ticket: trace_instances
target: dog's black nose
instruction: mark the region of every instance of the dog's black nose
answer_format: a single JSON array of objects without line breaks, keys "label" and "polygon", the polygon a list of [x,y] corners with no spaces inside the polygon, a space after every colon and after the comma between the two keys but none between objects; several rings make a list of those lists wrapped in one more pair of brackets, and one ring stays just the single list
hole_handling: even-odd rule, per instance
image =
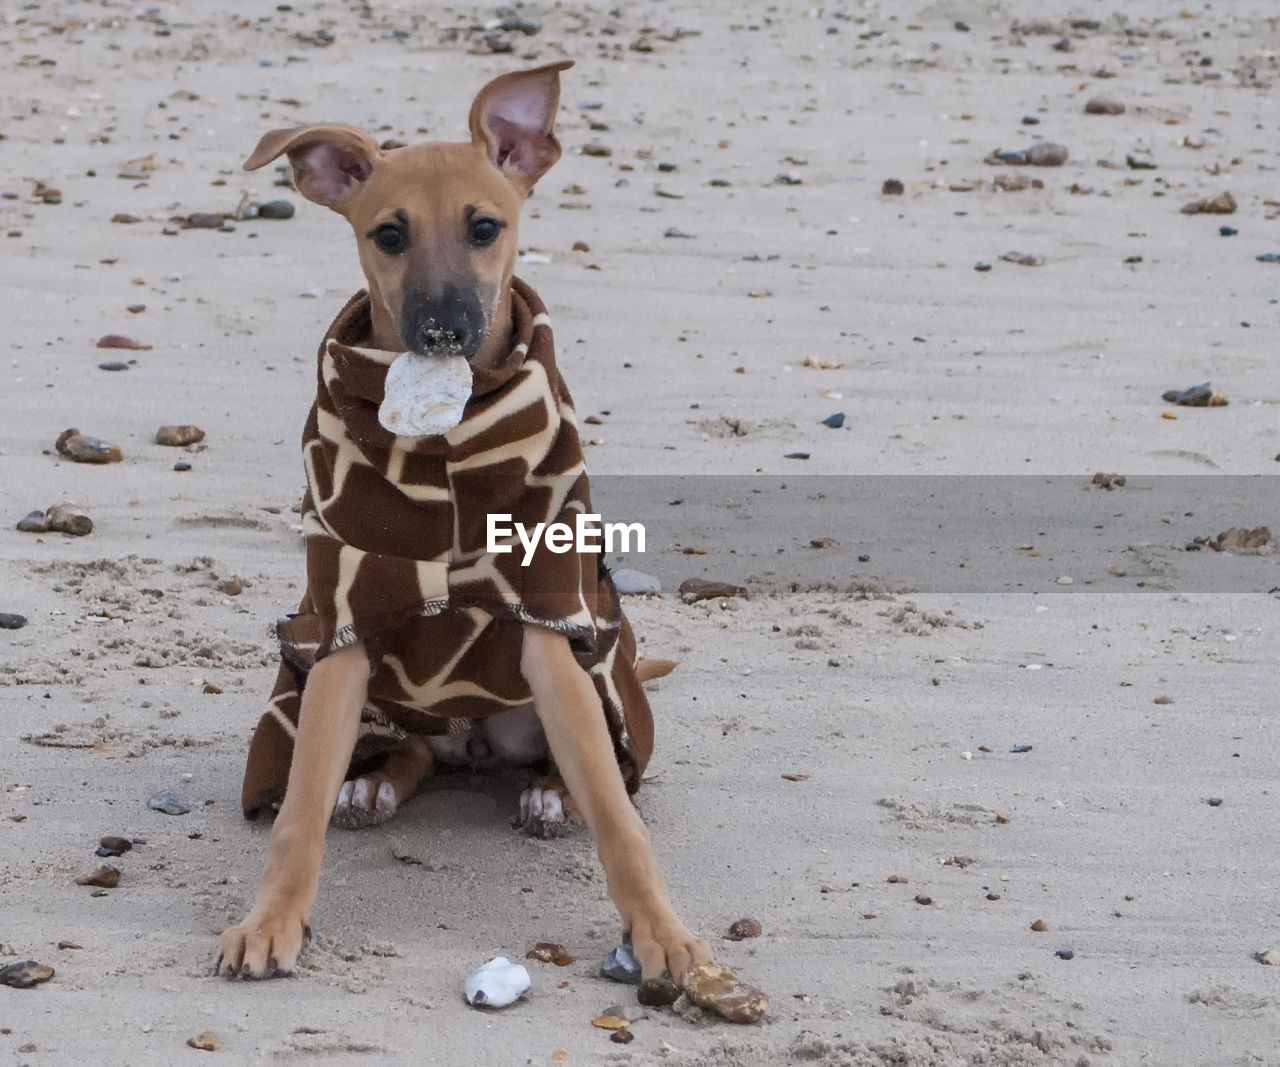
[{"label": "dog's black nose", "polygon": [[473,291],[450,286],[437,296],[419,293],[406,300],[402,313],[402,335],[409,346],[419,352],[437,354],[458,354],[470,359],[479,347],[484,335],[484,318],[478,298]]},{"label": "dog's black nose", "polygon": [[451,326],[441,326],[431,321],[420,325],[416,337],[416,346],[426,350],[452,350],[465,351],[469,338],[469,332],[465,325]]}]

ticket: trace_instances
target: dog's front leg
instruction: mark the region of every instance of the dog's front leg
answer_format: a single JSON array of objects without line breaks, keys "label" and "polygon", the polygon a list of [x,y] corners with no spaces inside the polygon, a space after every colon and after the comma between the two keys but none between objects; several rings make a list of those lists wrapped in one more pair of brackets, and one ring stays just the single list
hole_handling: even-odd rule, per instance
[{"label": "dog's front leg", "polygon": [[598,695],[588,675],[577,663],[565,637],[534,626],[525,626],[521,666],[553,756],[574,803],[593,836],[607,880],[609,894],[618,909],[645,979],[670,973],[678,983],[689,968],[712,958],[708,945],[693,935],[677,917],[653,852],[649,834],[625,789]]},{"label": "dog's front leg", "polygon": [[303,697],[285,797],[273,827],[267,861],[254,905],[244,921],[222,933],[217,971],[223,975],[256,978],[291,972],[300,951],[310,910],[316,896],[325,847],[325,831],[355,745],[369,678],[369,659],[361,646],[352,646],[322,659],[311,671]]}]

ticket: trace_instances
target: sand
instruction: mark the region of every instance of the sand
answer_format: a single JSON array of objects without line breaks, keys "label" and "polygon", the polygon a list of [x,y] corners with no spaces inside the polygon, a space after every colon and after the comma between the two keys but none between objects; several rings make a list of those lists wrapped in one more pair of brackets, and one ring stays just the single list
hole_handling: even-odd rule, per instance
[{"label": "sand", "polygon": [[[1280,268],[1254,258],[1279,249],[1275,89],[1280,31],[1266,4],[951,3],[748,9],[730,4],[530,7],[543,26],[504,55],[473,54],[494,11],[343,3],[136,5],[50,1],[5,9],[0,271],[7,323],[0,421],[0,609],[29,617],[25,629],[0,632],[0,951],[53,964],[55,978],[35,990],[0,989],[0,1051],[12,1063],[197,1063],[187,1038],[215,1031],[215,1063],[1026,1065],[1030,1064],[1280,1064],[1280,971],[1253,958],[1277,944],[1275,556],[1185,552],[1186,542],[1238,525],[1280,527],[1269,478],[1280,450],[1274,340]],[[773,999],[767,1021],[749,1029],[653,1014],[619,1047],[589,1020],[630,992],[595,975],[618,930],[587,836],[526,841],[507,826],[521,780],[441,777],[382,830],[335,832],[299,975],[259,986],[210,978],[216,932],[246,911],[265,854],[268,826],[243,822],[236,804],[245,745],[273,677],[270,624],[297,603],[301,573],[298,443],[320,331],[361,279],[343,221],[238,165],[265,128],[330,118],[360,123],[382,138],[460,137],[471,96],[492,74],[570,54],[559,132],[567,150],[526,211],[521,272],[548,302],[579,413],[600,415],[587,453],[612,516],[651,523],[649,551],[623,561],[663,579],[666,595],[628,604],[647,650],[682,663],[653,688],[659,751],[639,800],[683,916]],[[534,963],[531,1000],[494,1016],[464,1006],[462,978],[494,953],[519,957],[537,940],[561,941],[577,961],[566,969]],[[981,475],[963,501],[1030,500],[1012,520],[921,504],[919,475]],[[143,837],[105,897],[73,884],[103,833]],[[243,196],[296,202],[294,219],[235,221],[227,232],[179,228],[170,218],[236,208]],[[81,503],[98,525],[89,538],[16,533],[18,518],[63,499]],[[71,425],[123,447],[124,463],[92,468],[56,456],[54,438]],[[865,506],[824,509],[807,476],[877,475]],[[701,476],[754,475],[813,504],[754,522],[752,486]],[[991,166],[983,157],[1041,138],[1070,148],[1061,168]],[[750,599],[683,605],[673,590],[691,575],[747,581]],[[656,475],[682,477],[706,513],[676,519],[652,502]],[[1224,408],[1172,408],[1160,394],[1209,380],[1231,400]],[[161,423],[198,423],[208,436],[194,454],[150,443]],[[1183,215],[1183,203],[1229,190],[1239,203],[1233,216]],[[194,809],[176,818],[145,809],[149,795],[178,787]],[[745,915],[761,920],[764,937],[734,944],[719,935]],[[908,497],[924,517],[889,523],[879,503]],[[100,352],[93,342],[114,332],[151,349]],[[1124,115],[1085,114],[1097,94],[1124,101]],[[1127,475],[1123,490],[1090,486],[1095,470]],[[1013,193],[992,186],[1002,174],[1044,183]],[[116,176],[141,157],[154,157],[144,181]],[[1228,489],[1187,505],[1206,475]],[[33,195],[37,179],[62,193],[56,205]],[[1045,258],[1034,268],[1000,258],[1013,251]]]}]

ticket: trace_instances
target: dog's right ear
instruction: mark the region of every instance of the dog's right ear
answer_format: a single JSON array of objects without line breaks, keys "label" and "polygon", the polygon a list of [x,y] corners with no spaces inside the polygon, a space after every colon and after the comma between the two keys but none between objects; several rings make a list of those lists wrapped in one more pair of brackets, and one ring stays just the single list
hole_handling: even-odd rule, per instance
[{"label": "dog's right ear", "polygon": [[293,170],[295,185],[306,198],[341,213],[347,200],[370,175],[381,154],[377,142],[368,134],[356,127],[343,124],[318,124],[271,131],[265,134],[244,164],[244,170],[256,170],[286,153]]}]

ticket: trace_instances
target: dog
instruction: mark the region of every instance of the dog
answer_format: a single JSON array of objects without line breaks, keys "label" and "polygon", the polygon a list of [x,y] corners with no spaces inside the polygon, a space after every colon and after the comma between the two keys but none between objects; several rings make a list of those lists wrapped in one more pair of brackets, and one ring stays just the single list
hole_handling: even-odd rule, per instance
[{"label": "dog", "polygon": [[[554,129],[564,62],[498,76],[480,91],[469,112],[470,142],[434,142],[382,150],[370,135],[350,125],[324,124],[268,132],[244,164],[251,171],[287,155],[299,193],[343,216],[352,227],[367,286],[338,318],[322,346],[317,398],[303,441],[309,491],[303,509],[308,545],[308,595],[297,618],[282,623],[282,681],[252,741],[250,764],[288,767],[261,883],[247,918],[222,932],[215,973],[257,979],[290,973],[296,964],[318,889],[329,821],[361,826],[388,818],[439,762],[535,761],[548,753],[554,770],[522,796],[522,823],[557,824],[570,804],[593,837],[612,898],[644,979],[670,976],[677,983],[712,952],[678,917],[643,823],[630,798],[652,746],[652,725],[638,682],[669,670],[668,663],[640,660],[608,574],[592,560],[542,559],[554,579],[512,575],[510,557],[481,554],[461,528],[492,494],[567,513],[589,508],[571,404],[549,354],[550,322],[536,295],[514,276],[519,212],[532,187],[562,154]],[[399,435],[385,425],[410,416],[389,409],[397,367],[428,376],[472,375],[463,421],[439,434]],[[407,665],[463,632],[488,675],[480,685],[455,661],[431,675],[452,710],[402,708],[420,682]],[[396,548],[396,524],[432,535],[431,524],[415,524],[444,494],[453,512],[444,552]],[[353,773],[357,744],[384,727],[376,769]],[[281,790],[246,773],[246,814],[263,807]],[[410,477],[437,462],[443,448],[449,456],[448,485]],[[397,493],[387,506],[348,503],[363,487]],[[343,523],[393,543],[373,551],[343,533]],[[411,711],[434,724],[425,734],[399,729]],[[509,416],[527,437],[515,442],[492,428]],[[463,475],[481,460],[492,465],[478,489]],[[399,621],[371,634],[361,629],[361,617]],[[534,448],[539,467],[529,471],[519,449]],[[516,395],[535,399],[520,409]]]}]

